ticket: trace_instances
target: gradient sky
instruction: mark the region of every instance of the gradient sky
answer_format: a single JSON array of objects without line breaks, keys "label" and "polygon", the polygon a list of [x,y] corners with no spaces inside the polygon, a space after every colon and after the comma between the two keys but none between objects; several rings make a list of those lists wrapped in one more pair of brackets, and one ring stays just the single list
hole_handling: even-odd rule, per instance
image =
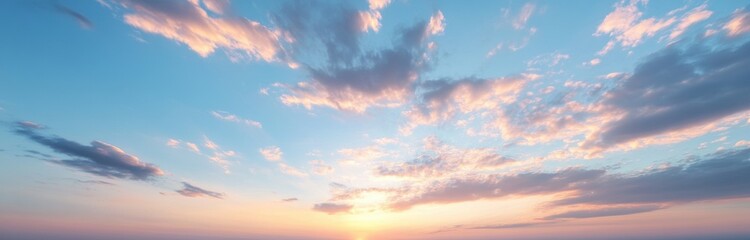
[{"label": "gradient sky", "polygon": [[0,1],[0,129],[0,239],[749,239],[750,214],[750,1],[428,1],[406,0],[334,1],[233,1],[223,0],[149,1],[137,0]]}]

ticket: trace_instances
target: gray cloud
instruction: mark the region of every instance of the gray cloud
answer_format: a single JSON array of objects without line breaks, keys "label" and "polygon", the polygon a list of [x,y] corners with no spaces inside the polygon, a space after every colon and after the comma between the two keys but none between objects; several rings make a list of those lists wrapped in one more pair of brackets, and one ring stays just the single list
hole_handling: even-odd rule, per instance
[{"label": "gray cloud", "polygon": [[556,219],[581,218],[591,218],[611,216],[615,216],[635,214],[640,213],[653,211],[665,208],[664,206],[656,205],[646,205],[642,206],[616,207],[609,208],[595,209],[578,210],[561,213],[548,216],[543,219],[549,220]]},{"label": "gray cloud", "polygon": [[485,225],[466,228],[467,229],[498,229],[519,228],[532,227],[542,225],[547,225],[552,224],[559,223],[559,221],[540,221],[538,222],[525,222],[519,223],[503,224]]},{"label": "gray cloud", "polygon": [[[428,30],[429,22],[421,21],[409,27],[398,30],[392,47],[370,51],[361,50],[360,39],[363,33],[359,27],[360,16],[358,11],[351,9],[343,4],[335,6],[329,3],[315,3],[307,1],[295,1],[286,5],[277,13],[273,15],[274,22],[287,31],[298,42],[295,46],[294,59],[302,64],[311,77],[311,82],[302,82],[294,86],[287,86],[291,94],[282,95],[281,100],[288,105],[302,105],[309,109],[315,106],[325,106],[348,111],[362,112],[372,106],[387,106],[398,105],[406,101],[413,91],[413,85],[420,73],[427,69],[425,54],[427,50],[425,39],[433,33]],[[316,57],[320,55],[320,49],[324,49],[324,58]]]},{"label": "gray cloud", "polygon": [[283,5],[278,12],[272,14],[272,20],[291,35],[299,43],[295,46],[295,51],[299,52],[297,58],[305,58],[304,54],[310,49],[325,49],[325,55],[329,64],[351,64],[355,57],[360,52],[359,40],[360,32],[358,26],[359,16],[357,11],[344,4],[331,4],[325,1],[292,1]]},{"label": "gray cloud", "polygon": [[333,214],[349,212],[353,207],[354,206],[346,204],[326,203],[321,203],[313,205],[313,210],[324,212],[329,214]]},{"label": "gray cloud", "polygon": [[281,200],[284,202],[289,202],[298,201],[298,198],[286,198]]},{"label": "gray cloud", "polygon": [[89,184],[106,185],[115,185],[115,184],[110,182],[98,180],[77,180],[77,182],[82,183]]},{"label": "gray cloud", "polygon": [[41,125],[29,122],[18,122],[16,132],[18,134],[27,137],[33,141],[49,148],[58,153],[64,154],[74,159],[60,160],[47,159],[47,161],[76,169],[93,174],[105,177],[138,180],[144,181],[153,179],[158,176],[163,175],[163,171],[153,164],[146,163],[141,161],[136,157],[127,153],[113,145],[98,141],[91,142],[89,147],[64,138],[45,136],[38,133]]},{"label": "gray cloud", "polygon": [[191,197],[211,197],[219,199],[223,199],[225,195],[225,194],[217,192],[210,191],[190,184],[186,182],[182,182],[183,185],[183,189],[177,190],[175,191],[178,193],[184,196]]},{"label": "gray cloud", "polygon": [[90,29],[94,26],[92,22],[86,17],[82,14],[63,5],[59,4],[54,4],[55,10],[63,14],[72,18],[77,21],[80,25],[82,27],[85,29]]},{"label": "gray cloud", "polygon": [[601,170],[567,169],[553,173],[525,173],[514,175],[491,175],[483,177],[457,178],[442,182],[437,182],[419,194],[408,198],[397,200],[390,204],[390,208],[394,210],[405,210],[417,205],[432,203],[450,203],[468,201],[489,198],[496,198],[513,195],[525,195],[548,194],[574,190],[577,183],[598,179],[606,172]]},{"label": "gray cloud", "polygon": [[578,184],[576,188],[578,195],[554,202],[554,205],[589,204],[619,204],[642,203],[679,203],[717,199],[750,197],[750,149],[739,149],[711,154],[704,160],[685,166],[675,166],[634,176],[607,175],[596,180]]},{"label": "gray cloud", "polygon": [[633,74],[623,80],[607,94],[601,103],[626,113],[623,118],[610,122],[598,133],[588,138],[584,144],[585,148],[603,148],[637,139],[676,131],[713,122],[732,115],[750,110],[750,80],[750,42],[734,47],[714,48],[697,44],[681,49],[675,46],[667,48],[653,54],[637,66]]},{"label": "gray cloud", "polygon": [[[335,194],[334,199],[343,200],[355,198],[363,192],[382,192],[391,196],[387,207],[396,211],[406,210],[418,205],[429,204],[442,204],[512,196],[524,196],[566,193],[565,197],[546,204],[550,207],[571,206],[584,206],[588,207],[616,205],[616,207],[587,211],[574,211],[550,216],[546,218],[577,218],[631,214],[656,210],[672,205],[699,201],[750,197],[750,148],[721,151],[701,157],[691,157],[693,163],[659,169],[631,175],[609,174],[604,170],[590,170],[573,168],[552,172],[537,172],[508,175],[472,175],[434,181],[422,187],[408,186],[397,188],[367,188],[351,189]],[[621,205],[632,205],[625,208]]]}]

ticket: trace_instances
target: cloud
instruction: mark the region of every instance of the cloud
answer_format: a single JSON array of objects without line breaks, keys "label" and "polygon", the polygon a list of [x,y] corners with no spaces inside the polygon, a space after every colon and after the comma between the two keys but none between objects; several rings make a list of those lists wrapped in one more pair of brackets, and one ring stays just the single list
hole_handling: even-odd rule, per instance
[{"label": "cloud", "polygon": [[369,8],[375,10],[381,9],[386,7],[389,3],[390,5],[391,0],[370,0],[368,1],[369,5]]},{"label": "cloud", "polygon": [[463,149],[448,145],[433,137],[425,138],[425,153],[410,161],[399,163],[387,163],[382,165],[375,169],[375,174],[383,176],[405,177],[425,179],[432,177],[440,177],[452,175],[461,175],[470,172],[476,172],[488,170],[495,170],[515,161],[511,158],[500,155],[494,149],[488,148],[469,148]]},{"label": "cloud", "polygon": [[[119,0],[120,5],[132,11],[124,14],[124,22],[142,31],[163,36],[164,37],[185,44],[192,50],[202,57],[206,57],[221,48],[234,60],[246,58],[271,62],[288,60],[280,43],[286,41],[280,31],[271,29],[257,22],[244,18],[228,16],[222,16],[214,17],[208,14],[200,5],[199,1],[156,1],[134,0]],[[222,14],[228,9],[228,5],[221,5],[222,1],[203,1],[204,5],[212,11],[218,14]]]},{"label": "cloud", "polygon": [[224,111],[212,111],[211,113],[215,118],[226,121],[245,124],[245,125],[258,128],[262,128],[262,124],[259,122],[247,119],[242,118]]},{"label": "cloud", "polygon": [[750,197],[750,148],[741,149],[722,151],[708,155],[701,160],[689,165],[668,167],[634,176],[626,176],[610,175],[578,185],[577,189],[578,195],[554,201],[554,205],[590,204],[595,205],[618,204],[663,203],[682,203],[707,200]]},{"label": "cloud", "polygon": [[[283,161],[283,152],[279,147],[275,146],[270,146],[268,147],[259,149],[259,153],[268,161],[276,163],[280,171],[284,174],[299,177],[304,177],[308,176],[308,174],[294,167],[287,164]],[[315,169],[318,170],[325,171],[325,169]]]},{"label": "cloud", "polygon": [[218,145],[207,137],[204,136],[204,146],[209,149],[214,150],[218,149],[219,147]]},{"label": "cloud", "polygon": [[360,31],[366,32],[371,28],[374,32],[378,32],[381,25],[379,20],[382,18],[381,14],[379,10],[384,9],[389,3],[390,5],[390,0],[369,0],[369,10],[365,11],[359,11],[358,16],[359,14],[359,25]]},{"label": "cloud", "polygon": [[190,150],[196,153],[200,153],[201,152],[197,145],[194,143],[190,142],[186,142],[185,144],[188,148]]},{"label": "cloud", "polygon": [[224,170],[225,174],[229,174],[230,172],[229,166],[231,162],[227,159],[237,155],[236,151],[230,150],[225,150],[220,146],[206,136],[204,136],[203,142],[204,149],[206,153],[204,154],[198,146],[198,145],[192,142],[184,141],[179,140],[170,138],[167,142],[166,145],[173,148],[179,148],[182,146],[194,153],[207,158],[213,163],[219,166]]},{"label": "cloud", "polygon": [[320,203],[314,205],[313,210],[322,212],[330,214],[346,213],[350,211],[353,207],[352,205],[343,204],[329,203]]},{"label": "cloud", "polygon": [[167,146],[175,148],[178,147],[181,142],[179,140],[173,139],[170,138],[166,143]]},{"label": "cloud", "polygon": [[[210,155],[203,155],[206,157],[212,162],[219,166],[223,169],[225,174],[229,174],[230,172],[229,167],[230,163],[227,158],[236,156],[236,152],[232,150],[223,150],[223,148],[208,138],[208,137],[204,136],[204,146],[209,149]],[[194,144],[186,143],[190,150],[200,154],[196,145]]]},{"label": "cloud", "polygon": [[555,53],[546,54],[537,56],[527,62],[527,67],[531,68],[533,67],[542,66],[546,66],[550,67],[555,66],[564,61],[570,58],[570,54],[564,54],[557,52],[553,52]]},{"label": "cloud", "polygon": [[334,172],[334,168],[329,165],[325,164],[326,163],[320,160],[313,160],[309,162],[309,163],[313,169],[313,173],[314,173],[318,175],[326,175],[330,174]]},{"label": "cloud", "polygon": [[530,3],[526,3],[522,8],[516,17],[513,21],[512,24],[515,29],[523,29],[533,13],[536,7],[535,5]]},{"label": "cloud", "polygon": [[456,115],[460,113],[467,113],[475,111],[496,109],[501,106],[515,101],[516,97],[527,82],[537,79],[540,75],[532,74],[522,74],[517,76],[489,79],[468,78],[450,81],[446,79],[427,81],[420,85],[420,90],[422,93],[418,102],[410,109],[404,112],[408,121],[400,130],[403,134],[407,135],[411,133],[412,129],[420,125],[431,125],[451,119]]},{"label": "cloud", "polygon": [[385,145],[394,144],[398,143],[398,140],[394,138],[387,138],[383,137],[385,138],[374,139],[376,140],[372,141],[379,145]]},{"label": "cloud", "polygon": [[82,28],[86,29],[90,29],[94,26],[92,22],[86,17],[82,14],[63,5],[59,4],[54,4],[55,10],[63,14],[72,18],[77,21]]},{"label": "cloud", "polygon": [[469,229],[499,229],[520,228],[531,227],[543,225],[547,225],[552,224],[559,223],[559,221],[541,221],[537,222],[526,222],[518,223],[506,224],[484,225],[466,228]]},{"label": "cloud", "polygon": [[269,161],[276,162],[281,161],[283,154],[283,153],[279,147],[275,146],[270,146],[268,147],[259,149],[260,154],[267,160]]},{"label": "cloud", "polygon": [[689,12],[681,19],[677,25],[672,31],[669,36],[669,40],[674,40],[680,36],[692,25],[701,21],[708,19],[713,13],[712,11],[706,10],[707,4],[703,4],[695,8]]},{"label": "cloud", "polygon": [[281,201],[285,202],[289,202],[298,201],[298,198],[286,198],[281,200]]},{"label": "cloud", "polygon": [[512,196],[519,197],[537,195],[555,196],[555,199],[545,204],[547,209],[566,208],[577,208],[574,210],[547,216],[546,219],[599,217],[621,215],[652,211],[679,204],[701,201],[750,197],[750,148],[725,150],[699,157],[692,156],[686,159],[689,163],[681,165],[664,167],[632,174],[609,173],[605,170],[573,168],[569,168],[551,172],[529,172],[500,174],[475,172],[453,176],[449,178],[423,181],[413,181],[401,187],[385,188],[351,188],[341,189],[335,193],[332,199],[354,201],[365,193],[374,192],[385,194],[387,200],[383,203],[385,208],[395,211],[403,211],[419,205],[432,204],[444,204]]},{"label": "cloud", "polygon": [[20,121],[16,123],[20,128],[27,129],[36,130],[43,129],[47,128],[45,126],[34,122],[28,121]]},{"label": "cloud", "polygon": [[547,216],[542,219],[546,220],[578,218],[576,219],[585,218],[591,218],[613,216],[627,215],[648,212],[665,208],[659,205],[644,205],[642,206],[614,207],[608,208],[592,209],[576,210]]},{"label": "cloud", "polygon": [[388,205],[390,209],[398,211],[406,210],[418,205],[438,203],[442,204],[469,201],[490,198],[496,198],[513,195],[530,195],[549,194],[573,190],[576,185],[584,181],[596,180],[606,172],[601,170],[567,169],[553,173],[524,173],[513,175],[499,175],[495,174],[483,176],[473,176],[452,178],[447,180],[434,182],[433,184],[426,186],[415,194],[411,194],[393,199]]},{"label": "cloud", "polygon": [[601,63],[601,59],[599,58],[595,58],[591,59],[588,63],[589,66],[595,66]]},{"label": "cloud", "polygon": [[230,4],[229,0],[204,0],[202,1],[206,8],[211,11],[218,14],[224,14],[230,10]]},{"label": "cloud", "polygon": [[308,176],[308,174],[294,167],[288,165],[288,164],[281,162],[279,162],[278,165],[279,168],[282,173],[293,176],[300,177],[304,177]]},{"label": "cloud", "polygon": [[646,37],[651,37],[656,33],[667,28],[676,22],[676,17],[671,17],[663,19],[650,18],[641,20],[643,14],[638,8],[639,3],[646,4],[646,1],[622,1],[616,4],[614,10],[605,17],[598,27],[595,36],[608,35],[613,37],[599,53],[599,55],[605,55],[618,41],[622,47],[632,47],[636,46]]},{"label": "cloud", "polygon": [[77,182],[82,183],[89,184],[106,185],[112,186],[116,184],[110,182],[98,180],[77,180]]},{"label": "cloud", "polygon": [[359,18],[357,11],[340,6],[326,6],[322,4],[313,6],[308,2],[300,1],[286,6],[274,19],[296,39],[299,48],[298,58],[311,49],[324,49],[324,64],[302,60],[311,80],[291,85],[283,85],[289,91],[280,97],[283,104],[290,105],[300,105],[309,110],[318,105],[345,111],[361,113],[372,107],[397,107],[404,103],[412,93],[413,87],[421,72],[427,69],[428,54],[435,44],[427,44],[428,37],[438,34],[444,30],[444,18],[441,12],[437,12],[430,19],[399,30],[391,48],[367,51],[361,49],[359,42],[361,31],[353,18]]},{"label": "cloud", "polygon": [[743,9],[739,9],[735,10],[731,17],[731,18],[728,22],[724,24],[723,29],[726,31],[728,36],[733,37],[741,35],[750,31],[750,10],[749,12],[750,7],[746,7]]},{"label": "cloud", "polygon": [[200,188],[190,184],[186,182],[182,182],[183,186],[183,189],[177,190],[175,191],[178,193],[184,196],[191,197],[211,197],[219,199],[223,199],[225,195],[226,194],[211,191]]},{"label": "cloud", "polygon": [[379,159],[389,155],[388,153],[379,146],[375,145],[359,148],[347,148],[338,150],[338,153],[343,156],[340,162],[351,164],[367,162]]},{"label": "cloud", "polygon": [[746,81],[750,74],[750,41],[735,47],[726,47],[720,48],[703,46],[698,43],[685,48],[669,47],[651,55],[636,67],[634,72],[623,79],[618,81],[618,85],[604,95],[601,103],[613,117],[594,132],[588,135],[582,144],[582,148],[597,152],[619,144],[642,145],[659,141],[653,137],[662,137],[666,139],[661,141],[672,142],[702,134],[716,128],[711,126],[734,115],[744,113],[750,110],[750,95],[746,94],[750,89],[750,82]]},{"label": "cloud", "polygon": [[16,133],[26,137],[35,142],[50,148],[56,152],[72,157],[72,159],[62,160],[54,160],[50,159],[46,161],[62,165],[92,174],[109,178],[116,178],[147,181],[155,178],[164,174],[164,172],[156,166],[149,163],[143,162],[135,156],[129,154],[117,147],[113,145],[99,141],[92,141],[89,146],[83,145],[73,141],[60,137],[45,136],[37,132],[42,126],[32,122],[18,122],[17,125]]}]

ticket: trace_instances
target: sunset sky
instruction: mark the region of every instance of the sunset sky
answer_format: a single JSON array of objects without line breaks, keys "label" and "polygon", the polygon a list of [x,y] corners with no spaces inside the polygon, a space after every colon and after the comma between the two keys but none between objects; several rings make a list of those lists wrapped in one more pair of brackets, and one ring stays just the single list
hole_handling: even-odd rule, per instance
[{"label": "sunset sky", "polygon": [[0,173],[0,239],[134,240],[268,239],[750,239],[750,1],[593,1],[436,1],[414,0],[301,1],[189,0],[9,0],[0,3]]}]

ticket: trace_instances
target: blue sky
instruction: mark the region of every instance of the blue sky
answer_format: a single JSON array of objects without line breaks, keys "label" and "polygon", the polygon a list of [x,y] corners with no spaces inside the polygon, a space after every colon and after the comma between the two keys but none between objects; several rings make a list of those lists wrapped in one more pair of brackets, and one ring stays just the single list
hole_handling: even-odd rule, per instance
[{"label": "blue sky", "polygon": [[[478,239],[503,237],[543,239],[553,236],[583,238],[613,232],[612,238],[704,236],[712,238],[750,235],[739,223],[748,219],[750,140],[750,65],[750,8],[747,1],[329,1],[235,1],[211,0],[168,1],[104,0],[96,1],[5,1],[0,8],[0,26],[7,31],[0,40],[0,111],[0,181],[0,232],[19,239],[52,236],[99,239],[111,238],[116,229],[132,229],[131,237],[180,239],[181,234],[226,238],[331,239],[451,239],[461,236]],[[648,223],[681,219],[661,230]],[[643,235],[634,235],[630,229],[642,229]],[[237,215],[241,212],[259,213],[255,216]],[[396,220],[415,220],[400,226]]]}]

